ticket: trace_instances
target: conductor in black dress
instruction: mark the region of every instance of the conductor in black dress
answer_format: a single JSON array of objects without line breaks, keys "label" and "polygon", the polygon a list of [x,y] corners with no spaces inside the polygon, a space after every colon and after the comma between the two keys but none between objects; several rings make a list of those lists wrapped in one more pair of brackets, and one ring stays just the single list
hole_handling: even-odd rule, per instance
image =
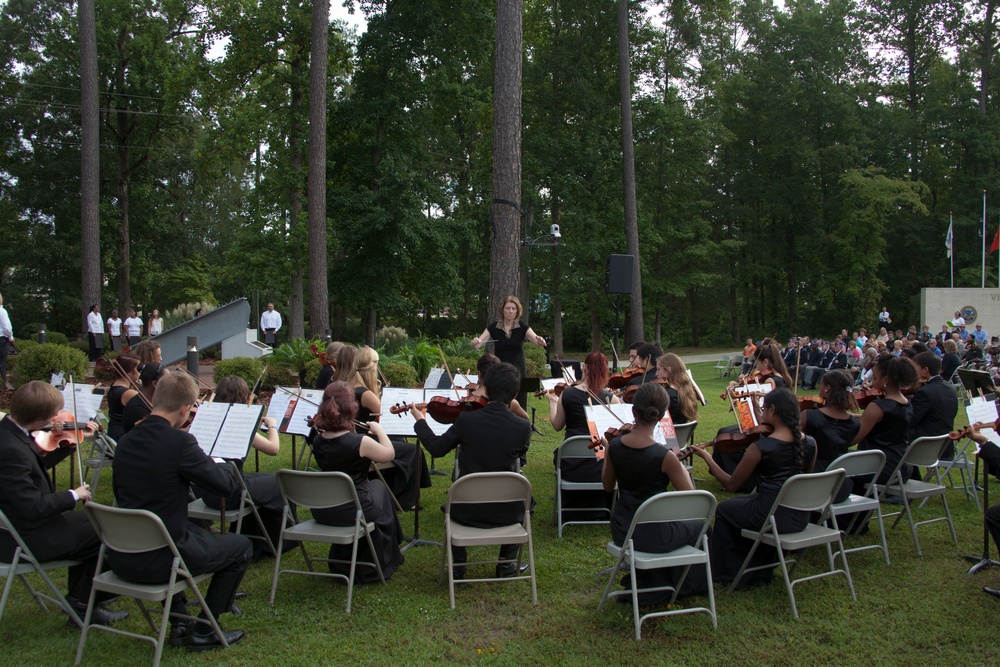
[{"label": "conductor in black dress", "polygon": [[[481,381],[485,388],[489,402],[484,408],[463,412],[449,429],[441,436],[435,435],[417,408],[411,408],[411,412],[416,420],[415,431],[418,438],[433,457],[439,458],[461,445],[462,449],[456,459],[460,477],[471,473],[516,471],[519,458],[527,452],[531,430],[530,422],[511,413],[508,407],[520,385],[520,375],[515,367],[507,362],[493,365]],[[453,507],[452,518],[463,525],[486,528],[509,525],[523,520],[523,504],[500,504],[487,510],[481,505],[478,510],[467,511],[462,507]],[[516,559],[518,548],[517,544],[501,546],[499,560],[506,561],[498,564],[496,574],[500,577],[516,575],[518,570]],[[463,563],[468,561],[465,547],[452,547],[456,578],[463,578],[465,574]]]},{"label": "conductor in black dress", "polygon": [[[516,296],[510,295],[503,299],[500,306],[500,319],[486,327],[481,335],[471,340],[472,349],[477,350],[485,343],[493,341],[495,354],[503,362],[509,363],[519,370],[521,378],[527,377],[523,347],[526,340],[542,347],[546,347],[546,341],[520,320],[523,314],[522,304]],[[515,397],[522,406],[527,405],[526,393],[518,391]]]},{"label": "conductor in black dress", "polygon": [[[119,441],[113,463],[115,499],[121,508],[150,510],[162,520],[192,575],[214,573],[205,600],[213,616],[231,610],[235,594],[254,552],[247,536],[231,533],[215,536],[202,526],[189,522],[187,512],[191,483],[225,497],[240,488],[232,466],[214,460],[204,453],[193,436],[177,428],[186,420],[198,396],[198,388],[191,376],[181,373],[169,373],[158,381],[151,414]],[[172,557],[168,549],[152,553],[128,554],[109,551],[111,567],[117,575],[132,582],[152,584],[168,582]],[[198,651],[221,646],[208,624],[197,623],[187,638],[188,650]],[[183,642],[187,627],[181,622],[173,622],[170,643],[177,645]],[[177,594],[171,605],[173,612],[186,613],[184,594]],[[245,638],[242,630],[224,631],[227,642],[233,644]]]},{"label": "conductor in black dress", "polygon": [[[18,388],[12,396],[9,412],[0,423],[0,508],[36,558],[43,562],[59,560],[76,560],[81,562],[68,568],[68,602],[82,619],[85,615],[97,562],[100,542],[85,512],[72,511],[80,501],[88,501],[91,497],[89,486],[85,484],[73,490],[56,491],[45,471],[74,452],[72,448],[61,448],[47,454],[40,452],[29,433],[48,425],[63,406],[63,395],[49,384],[33,380]],[[18,545],[6,530],[0,533],[0,561],[10,563]],[[127,617],[127,613],[94,609],[92,622],[106,625]]]}]

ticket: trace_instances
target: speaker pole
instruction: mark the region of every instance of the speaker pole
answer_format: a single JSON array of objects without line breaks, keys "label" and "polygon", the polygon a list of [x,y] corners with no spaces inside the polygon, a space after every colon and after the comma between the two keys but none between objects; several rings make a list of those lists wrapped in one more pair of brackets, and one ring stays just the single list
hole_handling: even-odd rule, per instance
[{"label": "speaker pole", "polygon": [[[619,345],[619,331],[620,309],[621,293],[616,294],[615,309],[614,340],[614,350],[621,349]],[[613,355],[613,372],[616,373],[619,371],[617,355]]]}]

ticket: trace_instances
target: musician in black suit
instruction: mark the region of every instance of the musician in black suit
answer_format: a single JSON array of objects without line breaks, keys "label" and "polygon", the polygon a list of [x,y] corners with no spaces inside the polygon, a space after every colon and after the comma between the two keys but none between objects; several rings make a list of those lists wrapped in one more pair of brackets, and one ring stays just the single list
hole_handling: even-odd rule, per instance
[{"label": "musician in black suit", "polygon": [[[969,438],[981,445],[978,455],[988,466],[989,472],[1000,480],[1000,446],[990,440],[974,426],[970,431]],[[1000,548],[1000,504],[996,504],[986,510],[984,519],[995,544]],[[990,595],[1000,598],[1000,589],[984,587],[983,591]]]},{"label": "musician in black suit", "polygon": [[[249,538],[233,533],[213,537],[205,527],[189,522],[187,513],[191,483],[225,497],[237,490],[239,483],[231,466],[216,462],[205,454],[193,436],[178,429],[187,418],[198,397],[198,388],[191,377],[182,373],[169,373],[158,381],[151,414],[119,441],[113,464],[115,498],[121,508],[149,510],[161,518],[192,575],[214,573],[205,599],[214,616],[231,610],[236,590],[251,560],[253,550]],[[119,577],[138,583],[163,583],[168,580],[172,555],[165,549],[151,554],[108,553],[112,568]],[[221,646],[208,624],[197,623],[187,638],[188,650],[198,651]],[[171,644],[182,644],[188,627],[176,620],[171,628]],[[240,641],[245,635],[242,630],[223,631],[229,644]],[[182,594],[175,597],[171,606],[173,611],[184,614],[185,601]]]},{"label": "musician in black suit", "polygon": [[[489,403],[483,408],[464,412],[441,437],[434,434],[417,408],[411,408],[411,412],[416,420],[415,431],[418,438],[433,457],[438,458],[462,445],[457,461],[460,477],[470,473],[516,471],[519,458],[527,452],[531,431],[530,422],[511,413],[509,405],[516,395],[520,386],[520,371],[510,363],[498,363],[490,368],[482,381]],[[523,520],[523,507],[499,505],[495,508],[466,511],[461,507],[452,508],[452,517],[456,522],[473,527],[494,527],[512,524]],[[514,576],[519,572],[515,559],[519,548],[517,544],[501,546],[499,560],[508,562],[497,565],[497,577]],[[466,548],[452,547],[453,561],[458,564],[467,562]],[[455,578],[463,578],[465,574],[464,566],[456,565]]]},{"label": "musician in black suit", "polygon": [[658,358],[662,355],[662,350],[659,345],[652,343],[645,343],[638,348],[637,353],[637,359],[633,365],[643,370],[643,374],[631,379],[626,386],[635,386],[650,382],[655,382],[656,378],[656,367]]},{"label": "musician in black suit", "polygon": [[[913,414],[913,426],[910,440],[924,436],[937,436],[949,433],[953,427],[958,408],[958,402],[954,386],[943,379],[940,374],[942,361],[932,352],[921,352],[913,358],[918,370],[918,378],[923,384],[910,398]],[[950,441],[942,454],[941,459],[954,459],[954,443]]]},{"label": "musician in black suit", "polygon": [[[43,562],[58,560],[78,560],[82,562],[68,568],[68,601],[82,619],[85,615],[100,546],[100,542],[85,513],[72,511],[79,501],[90,501],[91,495],[88,484],[69,490],[56,492],[46,470],[73,453],[73,448],[61,448],[47,454],[38,449],[29,432],[49,425],[63,406],[63,395],[52,386],[40,381],[32,381],[18,388],[11,399],[10,412],[0,423],[0,508],[36,558]],[[5,531],[0,534],[0,561],[10,563],[17,545],[9,533]],[[127,617],[127,612],[111,612],[98,608],[92,613],[92,622],[109,624]],[[69,624],[76,627],[72,619]]]}]

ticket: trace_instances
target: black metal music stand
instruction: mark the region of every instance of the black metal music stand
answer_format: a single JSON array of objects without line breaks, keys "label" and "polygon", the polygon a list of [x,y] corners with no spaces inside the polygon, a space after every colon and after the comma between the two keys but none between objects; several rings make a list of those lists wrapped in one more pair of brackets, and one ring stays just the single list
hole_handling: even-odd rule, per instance
[{"label": "black metal music stand", "polygon": [[[441,547],[442,543],[429,540],[424,540],[419,537],[419,517],[421,509],[420,498],[420,479],[421,475],[419,469],[414,476],[414,482],[416,494],[415,497],[416,503],[413,509],[414,519],[414,528],[413,537],[405,544],[401,547],[400,551],[404,552],[412,547],[429,546]],[[417,438],[415,454],[421,466],[423,460],[421,443]]]},{"label": "black metal music stand", "polygon": [[[987,461],[982,461],[983,477],[983,508],[984,512],[983,529],[983,552],[981,557],[973,556],[964,556],[964,559],[975,564],[969,569],[968,574],[971,575],[992,566],[1000,566],[1000,562],[991,559],[989,546],[990,536],[987,524],[985,518],[986,511],[989,507],[989,467]],[[976,461],[976,470],[973,476],[973,485],[975,482],[975,478],[978,474],[980,459],[977,454]]]}]

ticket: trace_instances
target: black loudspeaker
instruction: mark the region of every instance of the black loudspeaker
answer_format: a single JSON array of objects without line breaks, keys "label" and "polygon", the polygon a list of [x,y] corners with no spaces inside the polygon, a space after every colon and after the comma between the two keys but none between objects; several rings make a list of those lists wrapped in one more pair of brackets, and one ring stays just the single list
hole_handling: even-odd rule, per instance
[{"label": "black loudspeaker", "polygon": [[606,292],[618,294],[632,294],[634,256],[630,255],[617,255],[613,254],[608,256],[606,266]]}]

